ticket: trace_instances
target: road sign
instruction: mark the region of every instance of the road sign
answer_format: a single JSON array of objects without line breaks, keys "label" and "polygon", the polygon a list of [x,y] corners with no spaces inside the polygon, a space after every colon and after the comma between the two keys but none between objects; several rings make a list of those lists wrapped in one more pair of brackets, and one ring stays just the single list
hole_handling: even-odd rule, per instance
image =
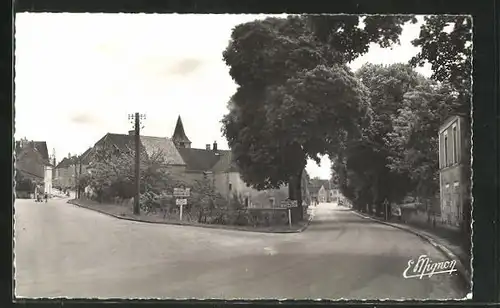
[{"label": "road sign", "polygon": [[281,201],[280,205],[282,206],[280,207],[287,208],[291,208],[298,207],[297,201],[295,200],[284,200],[282,201]]},{"label": "road sign", "polygon": [[187,199],[176,199],[176,205],[181,206],[183,205],[187,205]]},{"label": "road sign", "polygon": [[174,188],[174,192],[173,193],[174,197],[189,197],[190,195],[190,188],[185,188],[187,189],[181,188]]}]

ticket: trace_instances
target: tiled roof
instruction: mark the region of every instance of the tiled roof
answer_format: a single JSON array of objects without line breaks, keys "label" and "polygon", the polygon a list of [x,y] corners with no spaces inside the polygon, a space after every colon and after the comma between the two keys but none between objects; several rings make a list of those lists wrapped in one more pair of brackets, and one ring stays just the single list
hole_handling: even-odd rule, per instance
[{"label": "tiled roof", "polygon": [[212,169],[215,172],[236,172],[240,171],[233,159],[233,156],[231,151],[223,150],[225,151],[219,151],[221,155],[219,160],[214,166]]},{"label": "tiled roof", "polygon": [[71,160],[66,157],[62,159],[61,162],[58,163],[56,167],[57,169],[62,168],[66,168],[70,167],[72,163]]},{"label": "tiled roof", "polygon": [[33,141],[33,144],[35,148],[41,155],[44,160],[49,161],[49,158],[47,145],[45,141]]},{"label": "tiled roof", "polygon": [[185,163],[183,159],[179,153],[171,139],[167,138],[157,137],[144,136],[140,136],[141,142],[145,149],[147,154],[151,155],[156,152],[159,151],[164,155],[166,159],[168,164],[177,165],[184,165]]},{"label": "tiled roof", "polygon": [[[177,165],[185,165],[184,161],[175,146],[171,139],[164,137],[140,136],[141,144],[143,148],[149,156],[156,151],[161,151],[165,156],[167,163]],[[115,134],[109,133],[96,143],[96,145],[105,142],[114,145],[121,150],[135,150],[135,140],[133,135],[123,134]]]},{"label": "tiled roof", "polygon": [[134,148],[134,135],[107,133],[101,140],[105,142],[116,146],[118,149],[123,150],[131,149],[132,151]]},{"label": "tiled roof", "polygon": [[28,147],[30,147],[40,154],[41,157],[45,165],[52,165],[49,158],[47,144],[45,141],[28,141],[24,144],[21,147],[21,141],[16,141],[16,154],[20,154],[20,152]]},{"label": "tiled roof", "polygon": [[192,171],[207,171],[211,170],[217,163],[223,155],[219,154],[224,151],[216,151],[203,149],[185,148],[178,148],[178,151],[182,157],[186,165],[186,169]]},{"label": "tiled roof", "polygon": [[89,155],[93,148],[92,147],[88,149],[80,156],[82,160],[82,164],[87,164],[89,163],[89,159],[90,159]]},{"label": "tiled roof", "polygon": [[328,180],[315,179],[311,179],[309,184],[308,187],[309,191],[312,193],[318,193],[322,186],[326,189],[328,190],[329,188]]}]

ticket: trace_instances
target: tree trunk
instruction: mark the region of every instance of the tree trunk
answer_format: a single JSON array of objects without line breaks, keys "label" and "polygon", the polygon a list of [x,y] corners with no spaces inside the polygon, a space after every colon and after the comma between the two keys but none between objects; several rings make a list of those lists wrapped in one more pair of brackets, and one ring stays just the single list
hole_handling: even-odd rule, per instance
[{"label": "tree trunk", "polygon": [[301,190],[302,186],[301,184],[302,178],[303,168],[297,176],[291,176],[288,187],[289,199],[297,201],[297,207],[292,209],[292,222],[295,222],[303,220],[302,192]]}]

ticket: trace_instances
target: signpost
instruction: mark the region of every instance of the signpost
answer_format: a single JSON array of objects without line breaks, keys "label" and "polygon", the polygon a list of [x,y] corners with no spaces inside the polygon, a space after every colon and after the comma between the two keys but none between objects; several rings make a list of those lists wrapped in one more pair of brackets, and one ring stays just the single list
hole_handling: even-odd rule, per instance
[{"label": "signpost", "polygon": [[174,197],[181,198],[185,198],[190,196],[190,188],[174,188],[174,192],[173,193]]},{"label": "signpost", "polygon": [[296,200],[290,200],[288,199],[286,200],[281,201],[280,205],[284,208],[288,208],[288,219],[290,229],[292,227],[291,216],[291,208],[299,207]]},{"label": "signpost", "polygon": [[384,200],[385,214],[385,220],[388,221],[388,207],[389,203],[387,199]]},{"label": "signpost", "polygon": [[176,197],[176,205],[180,206],[180,219],[182,222],[183,210],[183,206],[187,205],[187,197],[191,196],[190,195],[190,188],[174,188],[174,192],[173,193],[174,197]]}]

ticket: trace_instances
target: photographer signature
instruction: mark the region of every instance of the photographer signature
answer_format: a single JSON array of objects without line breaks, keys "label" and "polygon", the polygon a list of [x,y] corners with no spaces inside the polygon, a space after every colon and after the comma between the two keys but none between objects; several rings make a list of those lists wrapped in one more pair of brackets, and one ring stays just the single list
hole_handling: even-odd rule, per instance
[{"label": "photographer signature", "polygon": [[450,261],[432,262],[430,258],[426,255],[421,255],[416,261],[412,259],[408,263],[407,267],[403,273],[403,278],[417,278],[421,279],[426,276],[431,277],[436,274],[443,274],[447,273],[451,274],[457,271],[456,267],[456,261],[454,260]]}]

